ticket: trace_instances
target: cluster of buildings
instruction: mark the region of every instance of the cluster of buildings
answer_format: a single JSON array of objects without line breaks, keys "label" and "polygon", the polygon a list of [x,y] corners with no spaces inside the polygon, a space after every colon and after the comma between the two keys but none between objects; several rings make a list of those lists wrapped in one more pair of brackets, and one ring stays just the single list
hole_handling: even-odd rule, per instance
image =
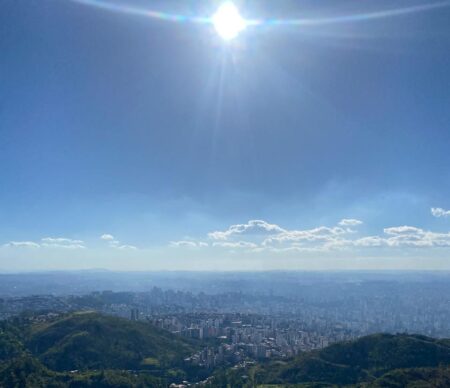
[{"label": "cluster of buildings", "polygon": [[286,358],[294,356],[300,352],[326,347],[332,342],[354,338],[354,334],[338,326],[319,330],[315,327],[306,327],[303,322],[296,320],[287,320],[282,317],[270,317],[251,314],[216,314],[194,313],[189,314],[158,316],[151,316],[143,318],[158,327],[170,331],[175,334],[190,338],[205,340],[208,345],[205,349],[184,360],[195,365],[211,368],[225,363],[236,364],[244,361],[249,362],[273,357]]},{"label": "cluster of buildings", "polygon": [[378,332],[406,332],[446,338],[450,338],[450,292],[446,292],[447,283],[433,283],[413,284],[397,282],[369,282],[365,283],[323,284],[300,285],[296,288],[288,288],[281,296],[275,292],[257,294],[239,291],[210,294],[176,290],[166,290],[155,287],[146,292],[124,292],[100,291],[79,295],[62,295],[0,296],[0,319],[5,319],[26,312],[32,312],[40,314],[92,310],[133,320],[149,320],[152,324],[183,336],[200,339],[213,339],[229,345],[239,346],[237,350],[225,348],[224,353],[245,353],[260,358],[266,348],[265,354],[287,356],[300,351],[320,348],[330,343]]}]

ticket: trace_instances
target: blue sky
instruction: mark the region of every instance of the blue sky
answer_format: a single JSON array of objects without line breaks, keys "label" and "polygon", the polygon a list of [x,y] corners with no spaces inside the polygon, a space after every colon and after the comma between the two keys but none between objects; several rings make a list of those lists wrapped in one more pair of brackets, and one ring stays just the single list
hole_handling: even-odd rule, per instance
[{"label": "blue sky", "polygon": [[[90,268],[133,269],[342,269],[357,268],[450,269],[450,60],[450,3],[442,2],[442,7],[382,18],[302,26],[269,25],[249,28],[232,42],[223,42],[211,25],[171,22],[103,9],[71,0],[3,1],[0,6],[0,271]],[[402,9],[432,3],[423,1],[246,1],[235,2],[245,18],[306,18],[314,20]],[[221,2],[119,1],[136,8],[209,17]]]}]

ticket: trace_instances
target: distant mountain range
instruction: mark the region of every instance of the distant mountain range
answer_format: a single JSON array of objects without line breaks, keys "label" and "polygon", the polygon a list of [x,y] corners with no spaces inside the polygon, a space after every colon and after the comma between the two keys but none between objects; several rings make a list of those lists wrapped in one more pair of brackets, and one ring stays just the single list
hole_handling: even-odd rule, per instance
[{"label": "distant mountain range", "polygon": [[[189,369],[182,360],[200,348],[201,343],[191,342],[143,322],[135,322],[120,318],[101,315],[96,313],[76,313],[54,319],[50,322],[30,323],[17,321],[0,323],[0,387],[15,387],[167,387],[168,383],[202,375],[201,371]],[[216,370],[206,387],[256,387],[378,387],[450,387],[450,340],[438,340],[423,336],[401,334],[395,335],[379,334],[361,338],[355,341],[335,344],[319,351],[304,353],[293,360],[265,362],[245,368],[231,368]]]},{"label": "distant mountain range", "polygon": [[[314,295],[318,292],[336,291],[336,287],[349,291],[357,287],[359,295],[363,292],[369,294],[375,290],[379,293],[379,285],[394,287],[399,291],[406,291],[414,296],[418,284],[428,284],[427,288],[420,288],[422,296],[428,295],[430,287],[446,293],[449,289],[450,271],[287,271],[234,272],[178,271],[146,272],[117,272],[99,269],[82,271],[48,271],[25,273],[5,273],[0,270],[0,297],[39,295],[49,294],[54,295],[83,295],[87,293],[102,290],[138,292],[147,292],[156,286],[165,290],[169,289],[211,294],[230,292],[238,292],[267,295],[273,293],[280,296],[299,295],[299,288]],[[361,290],[360,284],[370,285],[368,289]]]}]

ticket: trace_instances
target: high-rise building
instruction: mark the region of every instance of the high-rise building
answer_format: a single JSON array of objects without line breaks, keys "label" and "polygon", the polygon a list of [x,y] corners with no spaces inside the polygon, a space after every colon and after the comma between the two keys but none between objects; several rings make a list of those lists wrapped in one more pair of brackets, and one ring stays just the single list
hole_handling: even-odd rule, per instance
[{"label": "high-rise building", "polygon": [[132,308],[131,311],[131,319],[132,321],[136,321],[139,320],[139,310],[136,308]]}]

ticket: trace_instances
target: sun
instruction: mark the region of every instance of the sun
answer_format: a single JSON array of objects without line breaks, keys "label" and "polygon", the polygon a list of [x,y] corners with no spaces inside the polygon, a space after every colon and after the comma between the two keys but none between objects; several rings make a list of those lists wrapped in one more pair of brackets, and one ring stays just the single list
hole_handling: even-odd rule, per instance
[{"label": "sun", "polygon": [[246,21],[242,17],[239,12],[238,8],[230,1],[222,4],[217,11],[212,17],[212,22],[215,29],[221,38],[227,41],[233,40],[235,38],[246,28]]}]

